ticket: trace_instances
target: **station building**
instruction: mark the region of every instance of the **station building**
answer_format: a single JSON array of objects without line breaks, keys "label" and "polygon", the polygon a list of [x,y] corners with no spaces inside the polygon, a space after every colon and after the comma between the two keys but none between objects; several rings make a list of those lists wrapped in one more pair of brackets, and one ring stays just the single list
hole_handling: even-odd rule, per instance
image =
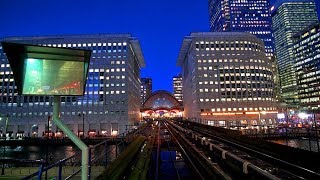
[{"label": "station building", "polygon": [[171,118],[177,117],[180,118],[183,116],[183,106],[181,102],[173,95],[169,92],[164,90],[159,90],[154,92],[147,98],[147,99],[144,103],[141,108],[142,117],[145,118],[170,117]]},{"label": "station building", "polygon": [[[94,35],[47,36],[27,37],[15,37],[5,38],[0,41],[3,41],[30,44],[45,46],[56,47],[75,48],[91,50],[92,52],[84,96],[79,97],[71,96],[61,97],[61,118],[69,127],[75,133],[80,136],[104,136],[117,135],[125,131],[128,125],[133,125],[139,123],[140,119],[140,69],[145,66],[143,54],[138,39],[128,34],[98,34]],[[24,96],[18,95],[10,65],[5,54],[0,45],[0,117],[8,121],[7,131],[6,132],[7,136],[30,136],[41,137],[46,135],[63,136],[63,135],[50,120],[52,115],[53,106],[53,97],[49,96]],[[4,122],[6,121],[1,121],[1,134],[5,134]],[[49,123],[49,132],[46,131]]]},{"label": "station building", "polygon": [[277,113],[277,104],[274,91],[274,85],[271,60],[266,57],[265,47],[262,41],[252,34],[240,32],[201,32],[197,33],[192,33],[184,38],[176,64],[182,68],[184,113],[183,117],[194,120],[200,119],[205,121],[208,125],[215,125],[220,124],[221,126],[236,125],[248,126],[255,125],[272,125],[276,123]]}]

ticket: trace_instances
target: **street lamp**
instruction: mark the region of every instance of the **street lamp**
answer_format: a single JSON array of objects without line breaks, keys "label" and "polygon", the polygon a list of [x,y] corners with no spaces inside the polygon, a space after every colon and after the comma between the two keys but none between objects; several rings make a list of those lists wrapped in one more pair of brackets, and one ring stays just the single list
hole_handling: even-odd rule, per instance
[{"label": "street lamp", "polygon": [[260,129],[262,125],[261,120],[261,114],[265,115],[267,113],[264,111],[259,111],[258,116],[259,114],[258,118],[259,116],[259,121],[260,125],[259,129]]},{"label": "street lamp", "polygon": [[[313,118],[312,125],[313,123],[315,127],[314,131],[315,129],[315,133],[317,145],[318,153],[320,150],[320,149],[318,137],[318,132],[316,118],[316,114],[314,110],[312,110],[313,115],[312,120]],[[298,114],[299,117],[303,119],[305,119],[309,117],[309,115],[303,112],[302,112]]]},{"label": "street lamp", "polygon": [[84,122],[84,114],[83,112],[81,116],[81,113],[79,113],[78,116],[81,117],[82,115],[82,119],[83,125],[82,123],[83,127],[83,132],[82,136],[84,137],[85,135]]},{"label": "street lamp", "polygon": [[317,147],[318,153],[320,149],[319,144],[318,133],[317,124],[315,111],[313,109],[313,123],[315,126],[315,133],[316,137]]},{"label": "street lamp", "polygon": [[[48,161],[49,149],[48,145],[49,147],[49,143],[48,140],[49,142],[50,131],[49,133],[50,129],[50,114],[47,119],[47,137],[46,152],[46,166],[47,168],[49,164]],[[46,171],[45,175],[45,179],[47,179],[48,173],[48,171]]]},{"label": "street lamp", "polygon": [[[5,153],[6,147],[5,149],[6,143],[6,138],[7,130],[8,122],[9,114],[6,115],[5,128],[5,137],[4,141],[5,141],[3,148],[4,148],[3,152],[3,156],[5,159]],[[2,167],[2,171],[1,175],[4,175],[4,162],[3,160]],[[3,119],[1,118],[0,118],[1,121]]]}]

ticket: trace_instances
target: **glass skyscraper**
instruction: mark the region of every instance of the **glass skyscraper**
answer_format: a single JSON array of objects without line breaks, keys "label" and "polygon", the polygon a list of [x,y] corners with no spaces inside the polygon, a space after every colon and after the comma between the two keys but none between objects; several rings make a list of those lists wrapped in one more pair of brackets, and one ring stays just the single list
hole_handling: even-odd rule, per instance
[{"label": "glass skyscraper", "polygon": [[276,3],[271,9],[272,17],[272,22],[273,30],[275,41],[275,48],[277,56],[279,71],[281,90],[282,101],[286,102],[287,107],[297,108],[298,104],[297,84],[297,80],[295,75],[294,62],[295,62],[293,53],[292,51],[293,41],[292,37],[297,33],[311,24],[317,20],[316,8],[314,0],[281,0]]},{"label": "glass skyscraper", "polygon": [[263,41],[265,45],[266,54],[268,58],[273,58],[274,48],[273,41],[272,37],[271,18],[269,7],[270,5],[269,0],[247,0],[243,1],[237,0],[209,0],[209,10],[210,30],[213,32],[225,31],[228,32],[248,32],[255,35]]},{"label": "glass skyscraper", "polygon": [[[318,0],[319,1],[314,1],[316,2],[317,12],[320,12],[320,1]],[[318,14],[318,18],[320,22],[320,13],[316,13]]]},{"label": "glass skyscraper", "polygon": [[144,77],[146,78],[141,78],[141,105],[143,105],[143,104],[152,93],[152,79],[149,77]]},{"label": "glass skyscraper", "polygon": [[183,90],[182,77],[180,73],[178,76],[174,76],[173,79],[173,94],[176,99],[181,103],[183,103],[183,99],[182,88]]},{"label": "glass skyscraper", "polygon": [[313,24],[309,27],[301,31],[297,34],[293,36],[294,44],[293,48],[293,52],[295,57],[295,70],[297,79],[298,91],[298,96],[301,110],[320,110],[320,22]]}]

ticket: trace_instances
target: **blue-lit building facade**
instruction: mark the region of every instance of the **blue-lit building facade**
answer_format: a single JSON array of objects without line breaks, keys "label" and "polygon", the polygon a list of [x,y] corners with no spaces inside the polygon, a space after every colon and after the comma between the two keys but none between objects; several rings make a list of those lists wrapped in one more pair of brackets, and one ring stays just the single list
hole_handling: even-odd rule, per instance
[{"label": "blue-lit building facade", "polygon": [[[317,12],[320,11],[320,1],[315,1],[317,10]],[[320,22],[320,13],[318,13],[318,19]]]},{"label": "blue-lit building facade", "polygon": [[[75,48],[92,50],[86,87],[84,96],[78,97],[61,97],[61,118],[73,132],[79,135],[92,136],[102,135],[105,136],[116,135],[125,131],[127,125],[133,125],[139,122],[140,114],[140,68],[145,67],[142,51],[138,39],[128,34],[100,34],[96,35],[81,35],[59,36],[25,37],[12,37],[1,40],[5,41],[56,47]],[[14,136],[34,136],[39,137],[44,136],[48,125],[47,120],[51,118],[53,105],[53,97],[49,96],[24,96],[18,95],[10,65],[0,45],[0,118],[8,118],[7,135]],[[50,121],[49,129],[49,133],[56,136],[64,136]],[[4,133],[3,127],[0,132]]]},{"label": "blue-lit building facade", "polygon": [[277,58],[279,71],[279,75],[281,90],[281,101],[286,103],[287,108],[297,109],[299,104],[297,86],[297,81],[295,73],[295,60],[294,55],[292,51],[293,41],[293,36],[300,31],[307,27],[311,24],[317,21],[316,7],[314,0],[280,0],[282,1],[277,1],[271,9],[272,17],[272,22],[273,30],[275,41],[275,47]]},{"label": "blue-lit building facade", "polygon": [[146,100],[152,93],[152,79],[149,77],[143,77],[145,78],[141,78],[141,107]]},{"label": "blue-lit building facade", "polygon": [[218,32],[222,31],[231,32],[248,32],[255,35],[263,41],[265,45],[266,54],[268,58],[273,58],[274,48],[272,34],[271,19],[270,10],[269,8],[270,4],[269,0],[248,0],[244,1],[236,0],[209,0],[209,10],[210,30],[213,32]]},{"label": "blue-lit building facade", "polygon": [[300,110],[307,111],[320,110],[320,23],[318,22],[314,24],[296,34],[293,38],[294,42],[293,51],[295,59],[295,70],[297,79],[298,95]]},{"label": "blue-lit building facade", "polygon": [[183,87],[182,80],[183,82],[181,74],[178,75],[173,77],[173,96],[181,103],[183,103],[183,96],[182,91]]}]

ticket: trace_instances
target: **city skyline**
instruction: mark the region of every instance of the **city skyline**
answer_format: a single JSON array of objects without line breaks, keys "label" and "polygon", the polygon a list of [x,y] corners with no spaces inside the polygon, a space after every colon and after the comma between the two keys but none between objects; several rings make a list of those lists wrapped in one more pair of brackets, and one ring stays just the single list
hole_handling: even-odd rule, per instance
[{"label": "city skyline", "polygon": [[[176,60],[178,56],[179,48],[184,36],[194,31],[209,31],[208,13],[207,2],[195,2],[190,0],[184,1],[169,1],[169,0],[154,2],[144,0],[138,1],[90,1],[90,3],[85,3],[88,1],[41,1],[33,0],[28,2],[8,1],[2,1],[0,9],[0,17],[2,17],[4,26],[0,33],[0,38],[11,36],[23,36],[85,34],[114,33],[130,33],[135,37],[139,38],[146,62],[146,68],[142,68],[142,72],[141,77],[151,77],[153,80],[153,91],[163,89],[172,92],[172,77],[179,74],[180,68],[176,66]],[[64,6],[60,6],[63,2]]]},{"label": "city skyline", "polygon": [[[2,24],[4,25],[0,33],[0,38],[15,36],[31,36],[84,34],[115,33],[130,33],[141,41],[141,45],[146,61],[146,67],[142,69],[141,77],[151,77],[153,80],[153,89],[154,91],[163,89],[172,92],[172,77],[180,74],[180,68],[175,64],[183,37],[192,32],[209,32],[210,25],[209,20],[208,5],[208,1],[170,1],[166,0],[158,2],[150,2],[146,0],[134,1],[103,1],[97,0],[87,4],[86,1],[72,1],[64,2],[64,7],[56,1],[44,1],[34,0],[26,2],[11,1],[5,0],[0,3],[0,16],[3,19]],[[276,0],[270,0],[271,6]],[[108,21],[101,21],[106,18]]]}]

